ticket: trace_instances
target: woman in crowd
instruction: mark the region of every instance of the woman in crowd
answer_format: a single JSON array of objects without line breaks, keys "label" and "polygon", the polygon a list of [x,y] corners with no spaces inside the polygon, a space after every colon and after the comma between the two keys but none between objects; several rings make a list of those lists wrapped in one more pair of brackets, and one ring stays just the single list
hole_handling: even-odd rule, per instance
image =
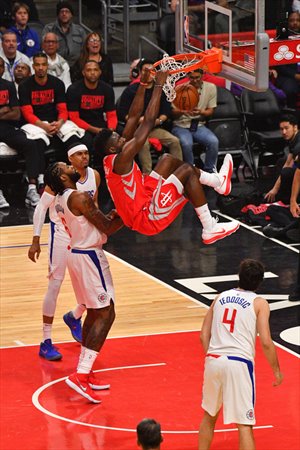
[{"label": "woman in crowd", "polygon": [[82,71],[85,64],[88,60],[92,60],[98,62],[101,70],[101,75],[100,79],[105,82],[113,86],[114,81],[113,76],[113,67],[111,59],[107,54],[103,53],[102,48],[101,37],[97,32],[93,32],[88,34],[83,45],[79,59],[76,62],[71,69],[71,78],[72,82],[79,80],[83,78]]}]

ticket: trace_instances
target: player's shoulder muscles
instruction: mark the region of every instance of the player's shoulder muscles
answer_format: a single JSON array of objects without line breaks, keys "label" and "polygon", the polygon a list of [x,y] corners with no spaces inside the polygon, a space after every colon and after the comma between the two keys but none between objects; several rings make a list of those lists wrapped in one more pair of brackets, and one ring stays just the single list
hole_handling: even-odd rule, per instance
[{"label": "player's shoulder muscles", "polygon": [[92,207],[96,208],[93,201],[87,192],[74,190],[70,195],[68,199],[68,206],[71,212],[75,215],[86,215],[86,211],[89,211]]},{"label": "player's shoulder muscles", "polygon": [[52,190],[48,185],[46,185],[44,191],[44,192],[48,192],[47,193],[53,196],[55,196],[55,194]]},{"label": "player's shoulder muscles", "polygon": [[213,314],[213,312],[215,304],[220,296],[220,294],[218,294],[215,298],[211,305],[210,306],[205,316],[205,317],[204,321],[206,326],[208,323],[210,327],[210,325],[212,320]]},{"label": "player's shoulder muscles", "polygon": [[271,335],[269,322],[270,314],[270,308],[267,300],[261,297],[256,297],[254,301],[254,307],[257,318],[256,327],[257,325],[257,331],[260,337],[261,343],[264,345],[269,344],[271,340]]},{"label": "player's shoulder muscles", "polygon": [[258,296],[254,299],[254,310],[257,316],[259,315],[257,314],[264,315],[268,318],[270,313],[270,308],[268,303],[266,299],[262,297]]},{"label": "player's shoulder muscles", "polygon": [[134,157],[136,153],[135,148],[134,138],[133,138],[125,144],[121,152],[117,154],[114,160],[113,167],[113,171],[117,174],[122,175],[127,173],[131,170]]}]

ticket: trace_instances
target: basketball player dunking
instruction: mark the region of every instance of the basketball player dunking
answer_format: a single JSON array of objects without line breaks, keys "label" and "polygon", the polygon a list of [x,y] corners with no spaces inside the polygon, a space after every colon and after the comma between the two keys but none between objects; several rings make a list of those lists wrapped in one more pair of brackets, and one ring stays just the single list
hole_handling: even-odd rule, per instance
[{"label": "basketball player dunking", "polygon": [[162,90],[169,72],[158,71],[152,96],[144,116],[142,123],[138,126],[144,103],[145,85],[149,76],[149,69],[144,69],[141,75],[141,82],[129,112],[129,116],[121,138],[116,132],[106,129],[102,130],[95,139],[95,150],[106,154],[104,161],[104,167],[107,184],[118,212],[122,218],[126,226],[145,235],[153,235],[162,231],[175,219],[186,203],[188,199],[192,204],[203,226],[202,239],[205,244],[210,244],[231,234],[237,230],[239,226],[237,221],[219,223],[211,216],[201,183],[211,186],[220,194],[228,195],[231,188],[231,177],[233,165],[231,156],[227,154],[219,174],[200,171],[189,164],[176,159],[167,153],[163,155],[149,176],[143,176],[134,159],[141,149],[154,125],[158,112]]}]

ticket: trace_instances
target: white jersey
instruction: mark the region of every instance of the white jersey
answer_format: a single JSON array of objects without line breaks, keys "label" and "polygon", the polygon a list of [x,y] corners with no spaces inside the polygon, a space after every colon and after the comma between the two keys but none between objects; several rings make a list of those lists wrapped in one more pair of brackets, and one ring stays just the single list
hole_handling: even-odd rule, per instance
[{"label": "white jersey", "polygon": [[95,173],[93,169],[89,167],[87,167],[86,172],[86,176],[83,182],[79,180],[76,184],[77,190],[87,192],[93,199],[97,189]]},{"label": "white jersey", "polygon": [[55,209],[70,238],[70,245],[72,249],[93,249],[100,248],[107,242],[107,238],[106,234],[102,233],[82,215],[80,216],[75,216],[70,210],[67,205],[69,197],[74,190],[72,189],[68,189],[61,195],[57,195],[55,199]]},{"label": "white jersey", "polygon": [[[93,169],[89,167],[87,167],[86,173],[86,177],[84,181],[78,181],[76,184],[77,190],[87,192],[93,199],[97,189],[97,187],[95,173]],[[61,223],[60,219],[57,214],[54,207],[54,200],[53,202],[49,208],[49,214],[50,220],[54,223],[56,227],[57,232],[57,228],[65,234],[65,230]]]},{"label": "white jersey", "polygon": [[253,361],[255,354],[255,342],[257,333],[256,324],[256,315],[254,309],[254,299],[258,296],[254,292],[235,289],[231,289],[220,294],[213,308],[213,318],[211,332],[211,337],[207,353],[218,355],[236,355],[247,359]]}]

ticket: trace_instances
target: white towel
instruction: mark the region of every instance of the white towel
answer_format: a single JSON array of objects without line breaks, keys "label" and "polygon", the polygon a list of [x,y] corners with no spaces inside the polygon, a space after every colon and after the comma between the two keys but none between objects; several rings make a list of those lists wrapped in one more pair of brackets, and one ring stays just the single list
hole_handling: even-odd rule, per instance
[{"label": "white towel", "polygon": [[31,124],[26,124],[21,127],[22,130],[25,131],[26,134],[28,139],[34,140],[41,139],[45,142],[47,146],[50,144],[50,141],[46,132],[46,131],[39,127],[35,125]]},{"label": "white towel", "polygon": [[4,142],[0,142],[0,156],[15,156],[19,153],[16,150],[10,147],[5,143]]},{"label": "white towel", "polygon": [[62,126],[58,132],[57,135],[63,142],[66,142],[70,137],[75,135],[79,138],[83,137],[85,133],[85,129],[79,128],[76,124],[69,120],[67,120]]},{"label": "white towel", "polygon": [[[57,133],[57,135],[61,141],[65,142],[72,136],[76,136],[79,138],[83,137],[85,133],[84,129],[78,127],[76,124],[69,120],[67,120],[61,127]],[[43,139],[46,144],[49,145],[50,141],[46,131],[39,127],[35,125],[29,124],[24,125],[20,128],[25,131],[28,139]],[[49,122],[44,122],[47,123]]]}]

